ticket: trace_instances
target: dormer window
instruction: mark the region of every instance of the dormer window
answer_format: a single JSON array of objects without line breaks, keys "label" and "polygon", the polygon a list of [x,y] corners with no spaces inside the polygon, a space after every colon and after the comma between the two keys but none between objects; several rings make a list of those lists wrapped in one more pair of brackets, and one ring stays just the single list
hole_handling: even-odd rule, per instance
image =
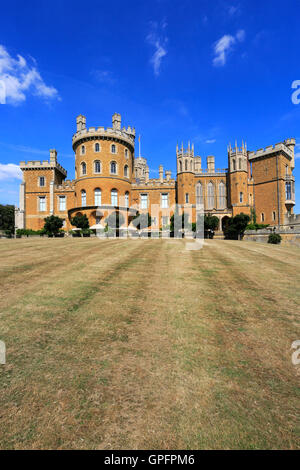
[{"label": "dormer window", "polygon": [[116,154],[116,146],[117,145],[113,144],[111,146],[111,153]]}]

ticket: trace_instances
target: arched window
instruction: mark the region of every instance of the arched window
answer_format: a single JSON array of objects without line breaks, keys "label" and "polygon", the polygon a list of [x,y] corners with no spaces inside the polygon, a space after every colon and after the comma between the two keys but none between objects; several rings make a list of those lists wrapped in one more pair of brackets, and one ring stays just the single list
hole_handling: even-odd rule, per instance
[{"label": "arched window", "polygon": [[243,192],[240,192],[240,203],[243,203]]},{"label": "arched window", "polygon": [[207,189],[208,199],[208,209],[213,209],[215,204],[214,197],[214,186],[212,182],[209,182]]},{"label": "arched window", "polygon": [[241,170],[242,166],[242,161],[240,157],[239,162],[239,170]]},{"label": "arched window", "polygon": [[185,203],[188,204],[189,202],[189,193],[186,193],[185,196]]},{"label": "arched window", "polygon": [[84,155],[85,153],[85,147],[83,144],[81,147],[81,155]]},{"label": "arched window", "polygon": [[94,173],[100,173],[101,171],[101,164],[99,160],[96,160],[94,163]]},{"label": "arched window", "polygon": [[81,175],[86,175],[86,164],[87,163],[83,162],[81,164]]},{"label": "arched window", "polygon": [[110,170],[111,174],[116,174],[117,172],[117,166],[116,162],[111,162],[110,166]]},{"label": "arched window", "polygon": [[191,159],[190,164],[190,171],[193,171],[193,162]]},{"label": "arched window", "polygon": [[111,205],[116,206],[118,205],[118,194],[116,189],[112,189],[111,192]]},{"label": "arched window", "polygon": [[127,177],[128,177],[128,167],[126,164],[124,167],[124,176]]},{"label": "arched window", "polygon": [[125,158],[128,158],[128,149],[125,149],[124,154],[125,152]]},{"label": "arched window", "polygon": [[264,213],[261,213],[261,221],[264,222],[265,221],[265,217]]},{"label": "arched window", "polygon": [[187,172],[188,168],[188,163],[186,159],[185,161],[185,169]]},{"label": "arched window", "polygon": [[237,170],[236,169],[236,162],[234,158],[232,161],[233,171]]},{"label": "arched window", "polygon": [[125,195],[125,207],[129,207],[129,192],[126,192]]},{"label": "arched window", "polygon": [[97,143],[95,143],[95,152],[100,152],[100,145],[97,141]]},{"label": "arched window", "polygon": [[222,180],[219,184],[219,207],[220,209],[224,209],[226,206],[226,187],[223,181]]},{"label": "arched window", "polygon": [[291,183],[292,182],[287,182],[286,185],[286,200],[291,200],[292,198]]},{"label": "arched window", "polygon": [[117,145],[113,144],[111,146],[111,153],[115,154],[116,152],[116,146]]},{"label": "arched window", "polygon": [[97,206],[101,206],[101,190],[100,188],[96,188],[94,191],[94,204]]},{"label": "arched window", "polygon": [[198,181],[196,188],[196,204],[198,205],[202,205],[204,204],[203,197],[203,187],[201,183],[199,182]]},{"label": "arched window", "polygon": [[81,206],[84,207],[86,206],[86,192],[87,191],[83,190],[81,192]]},{"label": "arched window", "polygon": [[182,171],[182,161],[179,161],[180,171],[181,173]]}]

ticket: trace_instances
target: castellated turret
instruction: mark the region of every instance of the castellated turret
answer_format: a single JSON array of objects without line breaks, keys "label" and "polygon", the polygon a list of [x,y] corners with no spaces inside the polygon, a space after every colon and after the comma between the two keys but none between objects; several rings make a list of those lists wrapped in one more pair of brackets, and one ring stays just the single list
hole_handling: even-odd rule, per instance
[{"label": "castellated turret", "polygon": [[248,158],[247,145],[242,142],[242,146],[238,148],[237,141],[233,149],[229,143],[228,150],[228,165],[229,173],[228,171],[229,193],[229,204],[233,210],[233,215],[235,215],[242,212],[246,214],[250,214],[249,197],[248,190],[249,163]]},{"label": "castellated turret", "polygon": [[[183,173],[185,172],[194,173],[195,170],[194,165],[194,145],[193,143],[191,148],[190,143],[190,141],[188,144],[188,148],[184,150],[183,143],[181,149],[179,149],[178,144],[176,148],[177,164],[177,173]],[[201,160],[200,162],[200,169],[201,167]]]},{"label": "castellated turret", "polygon": [[242,142],[242,147],[237,147],[237,141],[234,148],[231,147],[231,144],[229,144],[228,149],[228,167],[230,172],[241,171],[249,172],[248,171],[248,164],[247,147],[246,143]]}]

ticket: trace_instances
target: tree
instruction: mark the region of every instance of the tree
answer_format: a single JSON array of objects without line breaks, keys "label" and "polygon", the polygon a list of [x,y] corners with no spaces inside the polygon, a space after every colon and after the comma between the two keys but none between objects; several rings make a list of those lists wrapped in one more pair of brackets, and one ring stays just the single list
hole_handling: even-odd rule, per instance
[{"label": "tree", "polygon": [[71,219],[71,224],[76,227],[81,229],[84,230],[89,228],[89,223],[88,219],[86,215],[78,214]]},{"label": "tree", "polygon": [[123,225],[125,221],[124,217],[121,212],[116,211],[114,212],[113,212],[106,218],[105,222],[107,223],[108,227],[114,229],[119,228]]},{"label": "tree", "polygon": [[45,223],[44,222],[44,227],[45,233],[52,236],[58,234],[63,225],[63,219],[53,215],[50,216],[44,219]]},{"label": "tree", "polygon": [[14,234],[15,224],[14,218],[15,216],[15,207],[12,205],[0,205],[0,230],[4,231],[6,235],[11,236]]},{"label": "tree", "polygon": [[242,239],[247,226],[250,220],[250,216],[243,213],[241,213],[229,219],[228,218],[228,223],[227,227],[225,227],[224,231],[225,239],[229,239],[234,240]]},{"label": "tree", "polygon": [[268,243],[271,244],[280,244],[282,239],[281,235],[279,234],[273,233],[269,235],[268,239]]},{"label": "tree", "polygon": [[211,240],[214,236],[214,233],[217,228],[218,228],[219,224],[219,218],[215,216],[209,214],[204,216],[204,234],[205,238],[211,238]]},{"label": "tree", "polygon": [[137,228],[139,230],[145,228],[149,228],[147,227],[151,226],[151,217],[149,213],[144,213],[140,214],[138,211],[137,214],[133,219],[132,222],[133,226]]}]

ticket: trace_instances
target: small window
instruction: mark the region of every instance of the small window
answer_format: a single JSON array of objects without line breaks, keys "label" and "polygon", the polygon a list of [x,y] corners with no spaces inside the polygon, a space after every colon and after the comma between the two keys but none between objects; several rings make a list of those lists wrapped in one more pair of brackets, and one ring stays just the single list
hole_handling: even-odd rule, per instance
[{"label": "small window", "polygon": [[59,210],[61,211],[65,211],[66,209],[66,197],[64,196],[59,196]]},{"label": "small window", "polygon": [[81,203],[82,207],[85,207],[86,205],[86,192],[87,191],[83,190],[81,192]]},{"label": "small window", "polygon": [[185,161],[185,169],[187,172],[188,168],[188,163],[186,159]]},{"label": "small window", "polygon": [[124,167],[124,176],[127,177],[128,177],[128,167],[126,164]]},{"label": "small window", "polygon": [[125,207],[127,207],[128,209],[129,205],[129,192],[126,192],[125,195]]},{"label": "small window", "polygon": [[237,170],[236,169],[236,162],[233,158],[232,163],[233,167],[233,171]]},{"label": "small window", "polygon": [[168,194],[169,193],[166,193],[161,195],[161,200],[162,208],[167,208],[169,207]]},{"label": "small window", "polygon": [[39,178],[39,185],[40,187],[44,187],[45,185],[45,176],[44,178],[43,176]]},{"label": "small window", "polygon": [[43,212],[46,211],[46,197],[39,197],[39,211]]},{"label": "small window", "polygon": [[111,205],[116,206],[118,205],[118,194],[116,189],[112,189],[111,192]]},{"label": "small window", "polygon": [[95,206],[101,206],[101,192],[100,188],[96,188],[94,191],[94,198]]},{"label": "small window", "polygon": [[83,162],[81,164],[81,175],[86,175],[86,164],[87,163]]},{"label": "small window", "polygon": [[125,158],[128,158],[129,154],[128,153],[128,149],[125,149],[124,154],[125,152]]},{"label": "small window", "polygon": [[111,146],[111,153],[115,154],[116,152],[116,146],[117,145],[113,144]]},{"label": "small window", "polygon": [[243,203],[243,192],[240,192],[240,203]]},{"label": "small window", "polygon": [[240,157],[239,162],[239,170],[241,170],[242,166],[242,161]]},{"label": "small window", "polygon": [[110,169],[111,174],[116,174],[117,172],[117,167],[116,162],[111,162]]},{"label": "small window", "polygon": [[148,205],[148,194],[141,194],[141,203],[140,205],[141,209],[147,209]]},{"label": "small window", "polygon": [[99,160],[96,160],[94,163],[94,173],[100,173],[101,171],[101,165]]},{"label": "small window", "polygon": [[264,222],[265,221],[265,217],[263,212],[261,215],[261,221]]},{"label": "small window", "polygon": [[179,161],[180,171],[181,173],[182,171],[182,161]]},{"label": "small window", "polygon": [[276,213],[274,210],[272,214],[273,221],[276,221]]},{"label": "small window", "polygon": [[81,147],[81,155],[84,155],[85,153],[85,147],[83,144]]},{"label": "small window", "polygon": [[185,203],[188,204],[189,202],[189,195],[187,192],[185,195]]},{"label": "small window", "polygon": [[98,152],[96,153],[100,152],[100,144],[99,143],[95,143],[95,152]]}]

